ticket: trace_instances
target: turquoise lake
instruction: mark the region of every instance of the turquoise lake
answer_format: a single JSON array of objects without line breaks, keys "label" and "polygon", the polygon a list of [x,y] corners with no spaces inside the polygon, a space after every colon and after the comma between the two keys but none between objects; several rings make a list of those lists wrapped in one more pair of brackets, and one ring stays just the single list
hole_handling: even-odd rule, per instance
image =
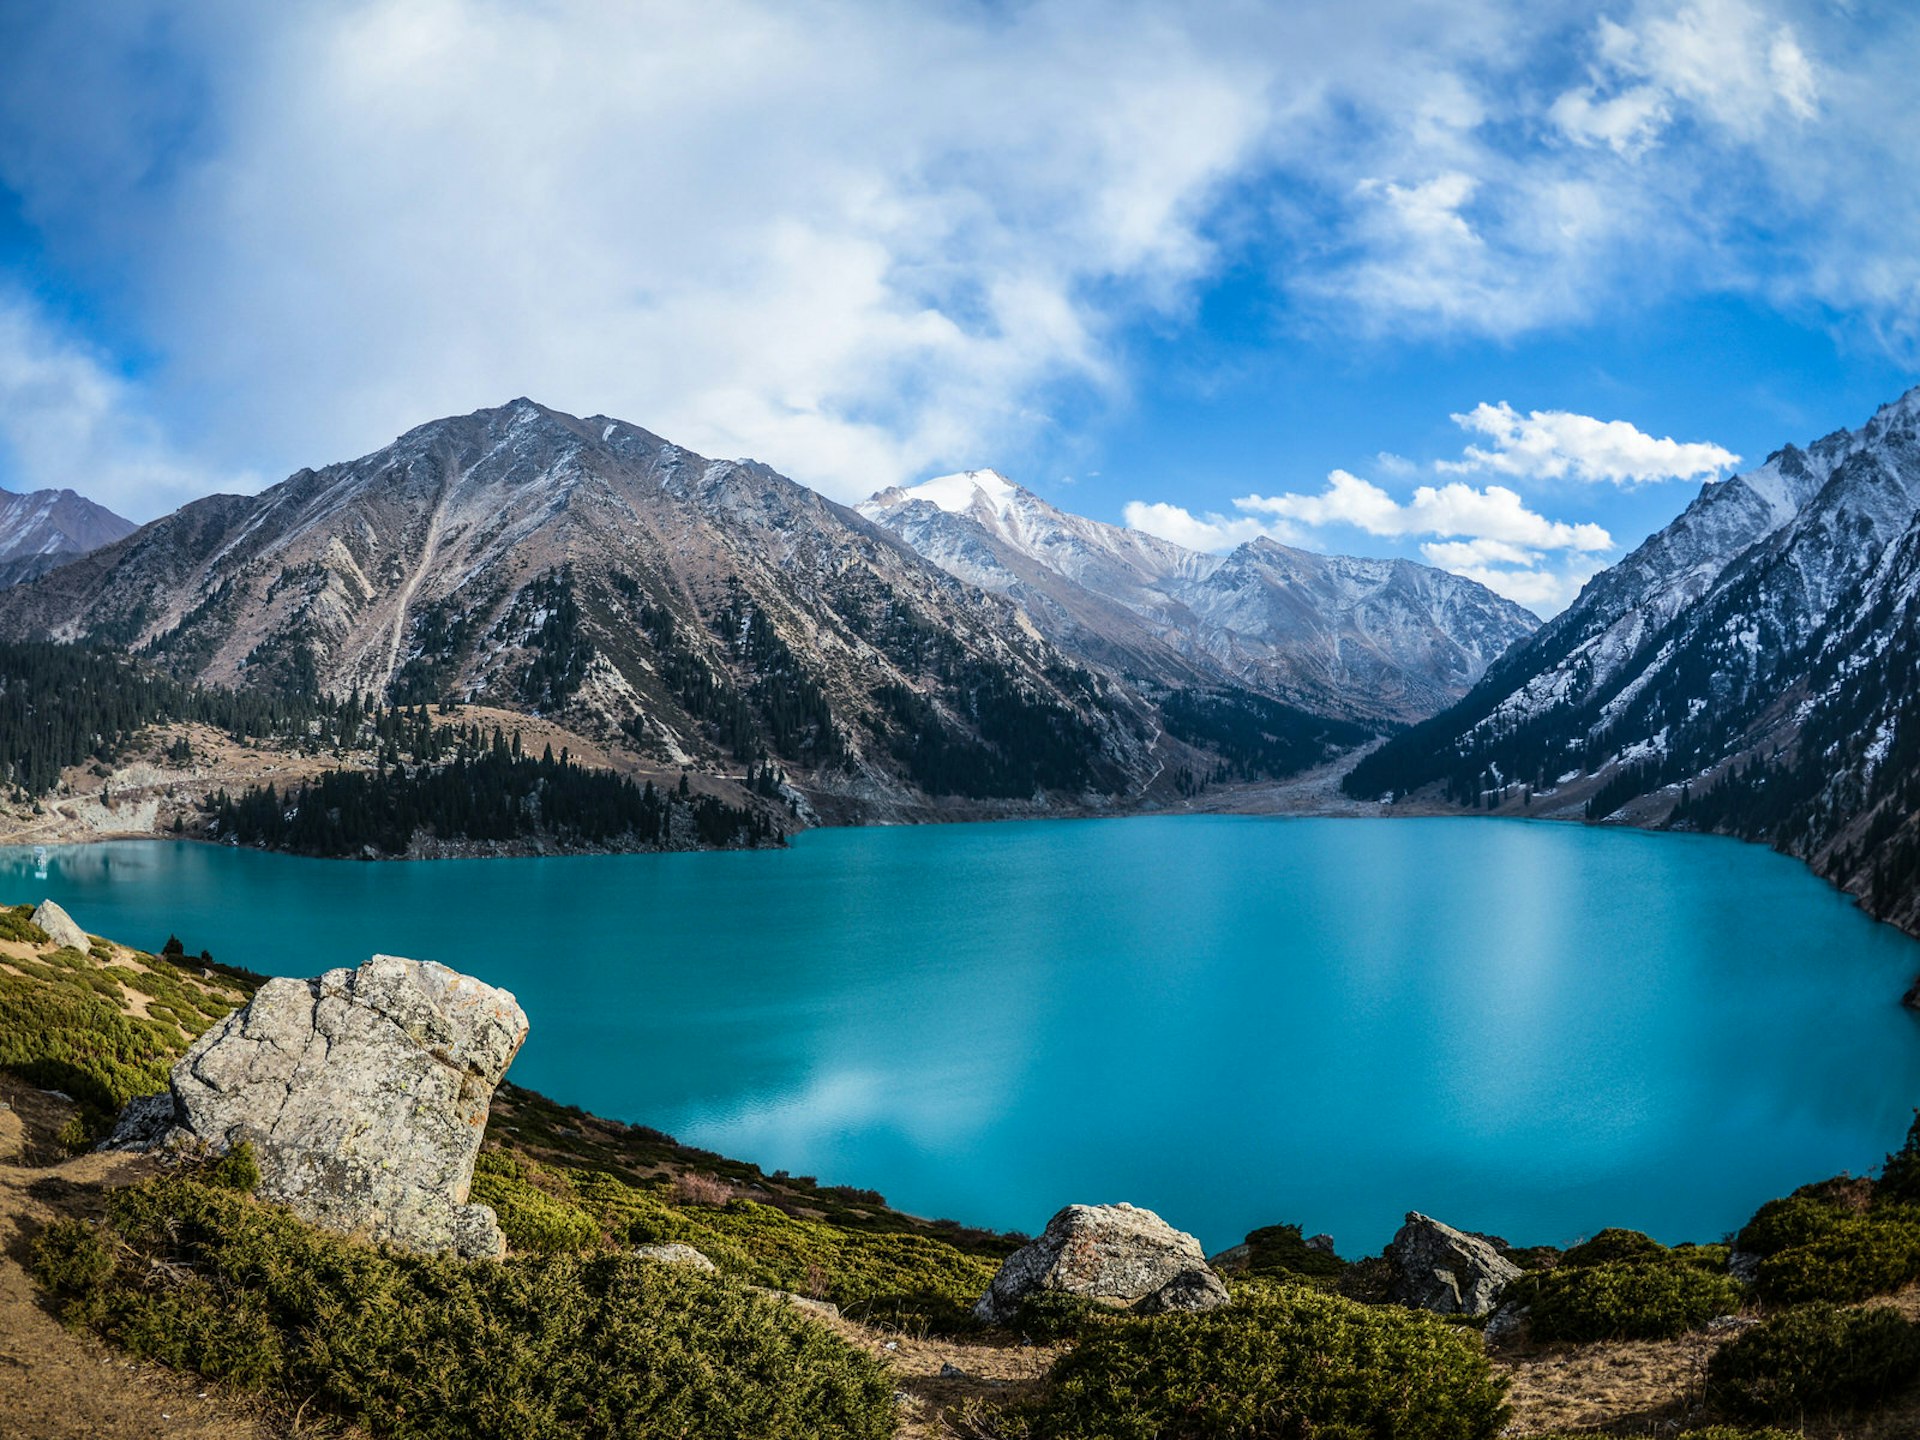
[{"label": "turquoise lake", "polygon": [[89,930],[157,950],[170,932],[228,962],[299,977],[385,952],[441,961],[515,991],[533,1024],[510,1078],[566,1101],[773,1168],[878,1190],[909,1211],[1034,1232],[1062,1203],[1127,1200],[1155,1209],[1215,1250],[1277,1220],[1331,1233],[1349,1257],[1379,1248],[1410,1208],[1521,1243],[1566,1243],[1615,1223],[1668,1240],[1720,1238],[1767,1198],[1841,1170],[1864,1171],[1900,1143],[1920,1093],[1920,1021],[1896,1002],[1920,966],[1920,946],[1864,915],[1795,862],[1735,841],[1487,819],[1324,820],[1182,817],[813,831],[784,852],[371,864],[306,860],[185,843],[123,842],[53,849],[41,880],[30,852],[0,850],[1,893],[15,901],[54,897]]}]

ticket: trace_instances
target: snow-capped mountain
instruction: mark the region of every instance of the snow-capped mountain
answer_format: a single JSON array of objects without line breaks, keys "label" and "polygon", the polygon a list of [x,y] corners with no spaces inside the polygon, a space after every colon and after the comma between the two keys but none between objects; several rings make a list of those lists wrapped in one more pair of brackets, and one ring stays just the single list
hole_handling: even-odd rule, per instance
[{"label": "snow-capped mountain", "polygon": [[1270,773],[1317,762],[1366,735],[1237,690],[1209,696],[1175,717],[1123,680],[1050,642],[1016,603],[954,577],[849,510],[757,463],[708,460],[609,416],[578,419],[524,400],[423,425],[363,459],[300,472],[256,496],[204,498],[34,582],[0,593],[0,636],[81,640],[135,650],[183,677],[229,685],[348,693],[412,704],[448,697],[564,716],[572,726],[666,764],[739,771],[763,756],[777,760],[828,814],[909,816],[933,797],[951,805],[1105,804],[1221,772]]},{"label": "snow-capped mountain", "polygon": [[73,558],[125,537],[137,528],[133,523],[67,488],[20,493],[0,491],[0,586],[37,576]]},{"label": "snow-capped mountain", "polygon": [[1585,588],[1571,607],[1494,666],[1466,700],[1368,757],[1346,781],[1351,794],[1404,793],[1440,782],[1453,800],[1729,830],[1802,855],[1884,914],[1911,925],[1920,920],[1920,842],[1913,823],[1920,783],[1920,725],[1912,719],[1920,655],[1920,388],[1879,410],[1863,427],[1773,453],[1756,471],[1707,487],[1679,518]]},{"label": "snow-capped mountain", "polygon": [[1045,635],[1068,651],[1166,686],[1228,684],[1246,687],[1315,713],[1375,724],[1417,721],[1459,697],[1507,647],[1538,626],[1531,613],[1470,580],[1412,562],[1320,555],[1257,539],[1224,556],[1196,552],[1151,535],[1067,513],[989,469],[941,477],[907,489],[884,490],[856,508],[948,572],[1019,603]]}]

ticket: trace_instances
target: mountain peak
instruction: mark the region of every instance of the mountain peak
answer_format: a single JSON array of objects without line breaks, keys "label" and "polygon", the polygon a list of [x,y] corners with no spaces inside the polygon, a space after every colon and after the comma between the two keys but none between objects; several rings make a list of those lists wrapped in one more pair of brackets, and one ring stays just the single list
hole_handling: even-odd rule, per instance
[{"label": "mountain peak", "polygon": [[932,478],[917,485],[882,493],[899,495],[895,503],[924,500],[949,513],[964,514],[982,505],[996,515],[1003,515],[1010,504],[1022,493],[1022,489],[995,470],[989,468],[964,471]]}]

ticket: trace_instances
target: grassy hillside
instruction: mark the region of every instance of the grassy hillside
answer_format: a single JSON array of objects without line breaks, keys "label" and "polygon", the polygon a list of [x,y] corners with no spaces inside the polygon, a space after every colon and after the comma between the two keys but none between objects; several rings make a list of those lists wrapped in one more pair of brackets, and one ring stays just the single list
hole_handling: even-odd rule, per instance
[{"label": "grassy hillside", "polygon": [[[1826,1181],[1764,1206],[1733,1240],[1757,1268],[1736,1279],[1725,1244],[1668,1248],[1629,1231],[1607,1231],[1575,1249],[1511,1251],[1527,1272],[1513,1293],[1532,1307],[1531,1335],[1488,1348],[1476,1327],[1386,1304],[1380,1257],[1350,1263],[1307,1245],[1289,1224],[1254,1231],[1230,1279],[1236,1304],[1208,1315],[1141,1319],[1072,1303],[1033,1304],[1009,1332],[982,1330],[969,1306],[1018,1239],[903,1215],[874,1193],[818,1184],[680,1145],[660,1132],[599,1119],[509,1085],[497,1095],[472,1194],[497,1210],[512,1251],[503,1263],[414,1256],[319,1231],[249,1193],[255,1174],[243,1154],[207,1166],[135,1164],[130,1181],[73,1208],[40,1230],[31,1255],[46,1301],[64,1320],[136,1355],[374,1436],[970,1436],[994,1439],[1480,1440],[1548,1431],[1542,1417],[1579,1415],[1621,1434],[1688,1433],[1702,1440],[1782,1434],[1873,1440],[1920,1433],[1912,1382],[1920,1370],[1920,1130],[1879,1179]],[[43,1165],[90,1142],[119,1103],[157,1088],[190,1039],[249,995],[253,977],[97,940],[84,952],[57,949],[17,910],[0,910],[0,1071],[75,1097],[73,1117],[26,1158]],[[692,1244],[715,1262],[715,1274],[647,1261],[634,1246]],[[1621,1377],[1635,1364],[1666,1376],[1658,1406],[1636,1402]],[[908,1356],[953,1358],[958,1379],[908,1379]],[[972,1379],[1023,1357],[1033,1383]],[[839,1320],[794,1305],[793,1296],[837,1305]]]}]

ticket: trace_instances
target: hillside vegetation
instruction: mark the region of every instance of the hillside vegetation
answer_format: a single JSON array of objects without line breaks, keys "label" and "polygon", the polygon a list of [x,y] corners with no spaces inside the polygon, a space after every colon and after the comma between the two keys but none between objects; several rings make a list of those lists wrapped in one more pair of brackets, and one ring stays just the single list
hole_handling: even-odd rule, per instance
[{"label": "hillside vegetation", "polygon": [[[1250,1235],[1230,1308],[1198,1316],[1133,1317],[1080,1304],[1032,1305],[1010,1333],[982,1328],[969,1307],[1019,1238],[903,1215],[874,1193],[775,1174],[503,1086],[474,1179],[473,1197],[495,1207],[512,1250],[505,1262],[423,1258],[320,1231],[248,1193],[257,1176],[243,1149],[210,1166],[127,1161],[126,1180],[42,1228],[32,1247],[34,1272],[56,1314],[137,1356],[378,1436],[971,1436],[995,1439],[1479,1440],[1549,1431],[1542,1417],[1574,1412],[1644,1434],[1644,1421],[1693,1423],[1696,1440],[1785,1433],[1890,1440],[1920,1415],[1910,1392],[1920,1361],[1912,1284],[1920,1274],[1920,1126],[1880,1179],[1826,1181],[1767,1204],[1733,1239],[1751,1281],[1736,1278],[1726,1245],[1668,1247],[1617,1229],[1571,1249],[1508,1250],[1526,1272],[1510,1297],[1531,1307],[1531,1334],[1488,1347],[1475,1327],[1384,1302],[1384,1259],[1340,1260],[1278,1224]],[[90,1143],[116,1105],[156,1087],[193,1036],[248,996],[255,976],[97,940],[85,951],[55,949],[20,909],[0,910],[0,1070],[74,1096],[81,1109],[64,1131],[39,1137],[39,1163]],[[636,1257],[636,1245],[694,1245],[715,1263],[713,1274]],[[1613,1378],[1629,1353],[1660,1376],[1657,1403]],[[838,1306],[838,1318],[801,1309],[793,1297]]]}]

